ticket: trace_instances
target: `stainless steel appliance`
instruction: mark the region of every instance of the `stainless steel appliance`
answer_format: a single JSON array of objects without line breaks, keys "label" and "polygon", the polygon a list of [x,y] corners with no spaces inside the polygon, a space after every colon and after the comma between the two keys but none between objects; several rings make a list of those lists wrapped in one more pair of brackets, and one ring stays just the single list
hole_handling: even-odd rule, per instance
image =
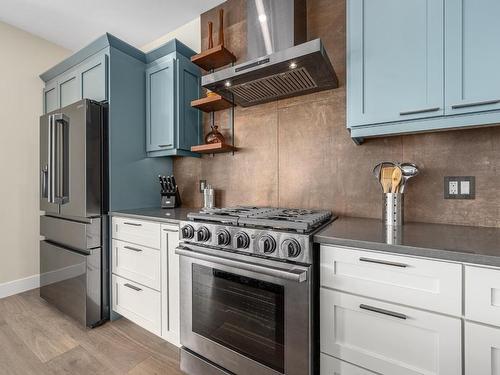
[{"label": "stainless steel appliance", "polygon": [[317,373],[318,361],[313,357],[318,353],[314,325],[317,308],[317,296],[315,290],[318,263],[311,239],[311,235],[333,219],[331,212],[271,208],[237,207],[236,208],[206,209],[198,213],[188,214],[188,221],[181,222],[181,242],[175,253],[180,255],[181,294],[181,369],[189,375],[233,374],[244,375],[311,375]]},{"label": "stainless steel appliance", "polygon": [[338,87],[338,79],[325,49],[320,39],[307,41],[307,11],[306,0],[246,0],[247,50],[246,61],[234,66],[219,70],[207,75],[202,78],[202,86],[227,98],[242,106],[250,106],[275,100]]},{"label": "stainless steel appliance", "polygon": [[46,238],[40,242],[40,296],[86,326],[94,327],[109,317],[109,301],[107,231],[107,111],[106,107],[90,100],[83,100],[40,117],[40,210],[45,212],[40,219],[40,234]]}]

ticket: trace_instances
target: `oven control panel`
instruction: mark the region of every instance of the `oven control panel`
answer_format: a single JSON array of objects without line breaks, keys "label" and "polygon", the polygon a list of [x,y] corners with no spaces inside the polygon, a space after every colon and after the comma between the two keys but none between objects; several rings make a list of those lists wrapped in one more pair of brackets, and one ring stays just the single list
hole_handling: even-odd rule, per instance
[{"label": "oven control panel", "polygon": [[203,222],[184,221],[180,223],[180,238],[183,242],[195,244],[199,246],[216,247],[216,248],[242,252],[260,256],[291,261],[299,263],[312,264],[312,246],[310,236],[306,234],[301,234],[267,229],[249,228]]}]

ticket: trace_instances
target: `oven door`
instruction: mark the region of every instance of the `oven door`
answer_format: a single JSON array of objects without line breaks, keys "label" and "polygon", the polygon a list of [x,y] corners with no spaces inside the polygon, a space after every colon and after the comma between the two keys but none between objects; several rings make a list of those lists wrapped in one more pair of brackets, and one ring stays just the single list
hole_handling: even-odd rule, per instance
[{"label": "oven door", "polygon": [[175,252],[180,255],[181,295],[181,342],[183,346],[230,372],[240,375],[307,375],[312,374],[311,279],[311,267],[301,266],[212,249],[181,245]]}]

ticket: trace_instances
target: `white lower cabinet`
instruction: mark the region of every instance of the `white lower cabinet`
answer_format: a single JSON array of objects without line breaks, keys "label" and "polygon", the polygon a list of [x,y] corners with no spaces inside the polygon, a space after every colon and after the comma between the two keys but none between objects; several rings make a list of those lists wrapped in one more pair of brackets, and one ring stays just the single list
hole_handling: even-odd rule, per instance
[{"label": "white lower cabinet", "polygon": [[[465,266],[465,317],[470,320],[482,322],[500,327],[500,270],[469,266]],[[500,369],[498,373],[500,374]]]},{"label": "white lower cabinet", "polygon": [[179,256],[174,253],[179,241],[179,232],[178,225],[121,217],[113,217],[113,221],[111,261],[112,267],[112,310],[175,345],[180,346],[180,307],[179,274]]},{"label": "white lower cabinet", "polygon": [[465,324],[465,375],[500,375],[500,329],[488,326],[484,326],[479,324],[467,322]]},{"label": "white lower cabinet", "polygon": [[179,262],[179,255],[175,254],[175,250],[179,242],[178,226],[166,225],[161,225],[161,245],[162,293],[162,331],[161,336],[166,340],[180,347],[180,307]]},{"label": "white lower cabinet", "polygon": [[142,285],[115,275],[112,276],[112,306],[113,310],[135,323],[148,330],[158,335],[161,335],[161,296],[160,292],[153,290]]},{"label": "white lower cabinet", "polygon": [[321,375],[377,375],[377,374],[345,362],[324,354],[321,354],[320,363],[320,371]]},{"label": "white lower cabinet", "polygon": [[461,323],[460,319],[427,312],[322,288],[321,293],[321,352],[375,372],[386,375],[415,375],[419,374],[434,375],[458,375],[462,373],[461,334]]}]

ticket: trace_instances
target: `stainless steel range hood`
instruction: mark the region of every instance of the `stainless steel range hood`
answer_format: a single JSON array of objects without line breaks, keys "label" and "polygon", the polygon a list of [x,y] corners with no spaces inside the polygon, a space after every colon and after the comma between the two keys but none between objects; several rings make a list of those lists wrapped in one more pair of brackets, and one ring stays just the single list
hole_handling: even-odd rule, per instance
[{"label": "stainless steel range hood", "polygon": [[327,54],[320,39],[311,40],[306,42],[306,15],[306,0],[247,0],[247,61],[238,65],[217,71],[202,78],[202,86],[221,95],[229,100],[233,100],[236,104],[246,107],[280,99],[338,87],[338,79]]}]

